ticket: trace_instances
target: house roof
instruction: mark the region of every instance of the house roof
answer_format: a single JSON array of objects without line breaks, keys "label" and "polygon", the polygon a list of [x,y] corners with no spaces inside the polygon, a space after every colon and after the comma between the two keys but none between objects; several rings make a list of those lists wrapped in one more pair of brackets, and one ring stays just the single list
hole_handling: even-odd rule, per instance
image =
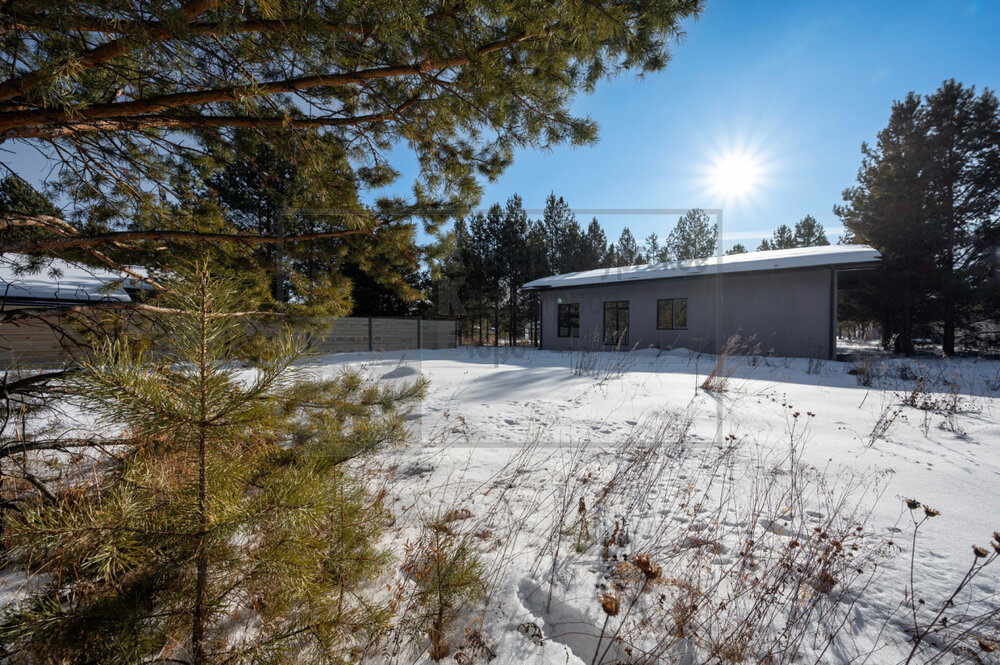
[{"label": "house roof", "polygon": [[842,267],[872,265],[882,258],[878,251],[866,245],[830,245],[818,247],[810,247],[753,252],[711,257],[703,259],[665,262],[560,274],[534,280],[524,285],[524,289],[547,289],[696,276],[704,274],[723,274],[816,267]]},{"label": "house roof", "polygon": [[46,260],[39,270],[25,271],[27,264],[25,257],[16,255],[6,255],[0,262],[0,302],[43,304],[63,304],[87,302],[127,302],[131,299],[126,289],[138,289],[144,286],[124,274],[102,269],[81,266],[57,259]]}]

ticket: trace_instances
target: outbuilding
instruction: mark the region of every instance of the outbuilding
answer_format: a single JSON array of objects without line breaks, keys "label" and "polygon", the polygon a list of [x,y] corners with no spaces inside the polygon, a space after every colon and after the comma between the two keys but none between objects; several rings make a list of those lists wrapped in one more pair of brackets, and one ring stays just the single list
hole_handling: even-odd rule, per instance
[{"label": "outbuilding", "polygon": [[838,292],[857,283],[858,272],[876,267],[881,257],[878,251],[865,245],[834,245],[716,256],[710,258],[603,269],[550,276],[527,283],[524,288],[539,293],[541,329],[540,347],[553,350],[592,349],[679,348],[718,354],[729,342],[739,350],[780,356],[831,359],[835,357]]},{"label": "outbuilding", "polygon": [[68,340],[61,334],[62,316],[67,310],[99,304],[127,303],[140,298],[147,286],[122,273],[82,266],[56,259],[45,260],[41,265],[32,266],[27,257],[9,254],[0,259],[0,371],[32,367],[57,367],[68,363],[70,357],[66,347]]}]

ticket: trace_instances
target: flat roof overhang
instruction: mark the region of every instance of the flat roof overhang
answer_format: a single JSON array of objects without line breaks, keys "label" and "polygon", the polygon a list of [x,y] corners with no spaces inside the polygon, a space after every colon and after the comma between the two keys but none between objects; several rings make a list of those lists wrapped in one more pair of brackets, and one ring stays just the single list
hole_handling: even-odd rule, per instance
[{"label": "flat roof overhang", "polygon": [[715,256],[698,259],[606,268],[553,275],[533,280],[524,285],[525,290],[540,290],[550,288],[570,288],[630,282],[725,274],[754,273],[800,269],[848,268],[863,269],[868,266],[877,265],[882,256],[878,251],[866,245],[836,245],[832,246],[808,247]]},{"label": "flat roof overhang", "polygon": [[721,276],[736,278],[745,274],[770,274],[808,270],[835,270],[839,272],[871,270],[877,268],[880,264],[879,260],[864,263],[850,264],[821,264],[809,266],[796,266],[753,270],[731,271],[715,271],[709,270],[680,275],[654,276],[624,280],[610,278],[605,281],[580,284],[545,284],[533,286],[526,285],[521,288],[526,291],[573,290],[584,288],[618,287],[632,283],[640,283],[698,278],[723,277]]}]

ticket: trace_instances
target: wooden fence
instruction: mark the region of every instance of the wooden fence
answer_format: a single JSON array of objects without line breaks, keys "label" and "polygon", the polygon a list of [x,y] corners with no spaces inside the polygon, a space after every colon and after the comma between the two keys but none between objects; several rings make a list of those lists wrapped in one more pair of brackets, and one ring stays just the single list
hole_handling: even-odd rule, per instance
[{"label": "wooden fence", "polygon": [[414,349],[432,349],[455,348],[457,344],[457,326],[455,321],[427,320],[411,318],[346,317],[335,320],[329,333],[316,341],[314,348],[326,353],[371,351],[375,352]]},{"label": "wooden fence", "polygon": [[[311,335],[311,347],[321,353],[360,352],[375,352],[416,349],[434,349],[455,348],[457,343],[457,327],[455,321],[426,320],[410,318],[346,317],[335,319],[328,333]],[[0,325],[0,369],[59,367],[69,362],[70,354],[49,325],[37,320]]]}]

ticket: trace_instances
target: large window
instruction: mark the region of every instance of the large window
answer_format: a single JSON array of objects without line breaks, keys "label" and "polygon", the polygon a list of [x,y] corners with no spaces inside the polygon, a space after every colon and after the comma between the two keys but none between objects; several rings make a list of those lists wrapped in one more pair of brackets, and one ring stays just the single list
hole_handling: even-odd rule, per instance
[{"label": "large window", "polygon": [[687,298],[675,298],[673,299],[661,299],[657,301],[657,329],[663,330],[678,329],[687,329]]},{"label": "large window", "polygon": [[604,344],[609,345],[626,345],[628,341],[629,301],[609,301],[604,303]]},{"label": "large window", "polygon": [[570,304],[558,304],[558,337],[562,337],[579,338],[580,318],[579,303],[574,303]]}]

